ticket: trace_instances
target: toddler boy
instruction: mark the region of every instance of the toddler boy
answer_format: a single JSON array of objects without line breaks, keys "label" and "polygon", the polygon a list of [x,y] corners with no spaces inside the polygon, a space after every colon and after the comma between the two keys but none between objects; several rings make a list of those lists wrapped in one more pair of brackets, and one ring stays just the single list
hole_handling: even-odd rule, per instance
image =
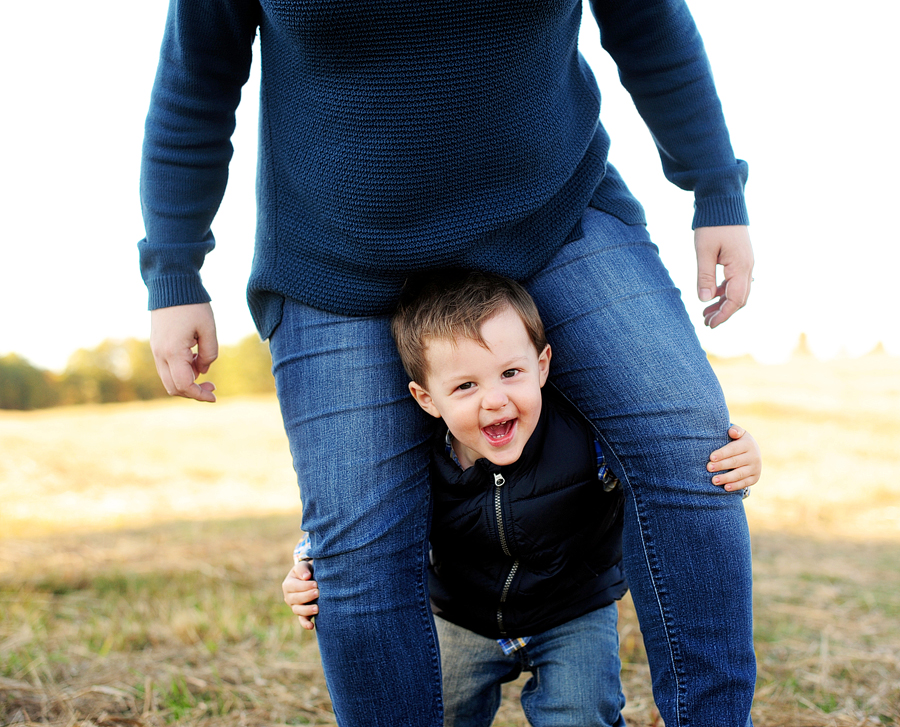
[{"label": "toddler boy", "polygon": [[[489,727],[499,706],[501,684],[516,678],[524,670],[533,673],[521,696],[523,709],[532,727],[566,724],[602,727],[623,726],[616,602],[627,590],[621,562],[623,489],[608,468],[592,425],[552,385],[546,387],[551,353],[538,312],[528,293],[513,281],[483,273],[442,273],[406,292],[392,320],[392,330],[404,367],[412,380],[408,389],[423,410],[444,422],[432,444],[431,482],[434,508],[431,530],[430,596],[439,638],[446,727]],[[737,426],[728,431],[734,441],[710,455],[713,483],[734,491],[755,484],[761,472],[758,446]],[[312,628],[318,593],[308,562],[299,562],[282,584],[286,600],[305,628]]]}]

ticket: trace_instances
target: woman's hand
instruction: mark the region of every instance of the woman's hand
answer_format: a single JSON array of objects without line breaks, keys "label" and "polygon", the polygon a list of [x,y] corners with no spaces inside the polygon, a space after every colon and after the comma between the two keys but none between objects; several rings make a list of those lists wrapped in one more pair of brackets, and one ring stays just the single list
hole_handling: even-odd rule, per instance
[{"label": "woman's hand", "polygon": [[[202,401],[215,402],[215,385],[211,382],[196,383],[197,377],[206,373],[218,355],[218,348],[215,323],[211,306],[207,303],[162,308],[151,311],[151,334],[150,343],[158,374],[168,394]],[[192,350],[194,346],[198,347],[196,353]]]},{"label": "woman's hand", "polygon": [[[703,302],[719,299],[704,310],[704,324],[712,328],[721,325],[747,303],[751,287],[754,258],[747,225],[701,227],[696,229],[694,238],[698,270],[697,287],[699,299]],[[717,264],[723,267],[724,280],[721,284],[717,283]]]}]

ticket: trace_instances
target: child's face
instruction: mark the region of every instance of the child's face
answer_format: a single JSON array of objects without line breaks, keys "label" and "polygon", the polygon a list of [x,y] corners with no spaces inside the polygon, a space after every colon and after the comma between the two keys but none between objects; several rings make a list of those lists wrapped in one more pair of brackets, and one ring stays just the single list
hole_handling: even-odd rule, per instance
[{"label": "child's face", "polygon": [[425,387],[416,382],[410,383],[410,391],[424,410],[433,416],[443,418],[454,439],[454,449],[463,467],[470,467],[478,458],[485,458],[497,465],[508,465],[518,460],[538,421],[541,411],[541,389],[547,379],[551,354],[549,345],[538,354],[518,313],[509,308],[484,322],[481,332],[487,347],[471,339],[458,339],[454,342],[438,339],[429,341],[426,350],[429,372]]}]

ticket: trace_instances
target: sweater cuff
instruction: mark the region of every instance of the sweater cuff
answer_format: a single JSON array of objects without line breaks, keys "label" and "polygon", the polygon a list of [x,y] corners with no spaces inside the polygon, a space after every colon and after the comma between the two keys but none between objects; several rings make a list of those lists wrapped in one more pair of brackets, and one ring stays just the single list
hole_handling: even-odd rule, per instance
[{"label": "sweater cuff", "polygon": [[199,275],[182,275],[157,278],[147,282],[149,294],[148,311],[172,306],[204,303],[208,303],[211,299],[201,282]]},{"label": "sweater cuff", "polygon": [[737,196],[715,197],[707,197],[695,203],[695,211],[691,228],[728,225],[749,225],[749,218],[745,199],[743,195]]}]

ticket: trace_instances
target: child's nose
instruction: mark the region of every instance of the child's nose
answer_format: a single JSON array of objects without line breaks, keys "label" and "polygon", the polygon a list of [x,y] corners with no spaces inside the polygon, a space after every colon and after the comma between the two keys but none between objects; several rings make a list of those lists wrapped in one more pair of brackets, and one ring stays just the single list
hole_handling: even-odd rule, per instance
[{"label": "child's nose", "polygon": [[493,388],[486,392],[482,401],[482,406],[486,409],[492,410],[501,408],[507,404],[509,400],[508,397],[501,388]]}]

